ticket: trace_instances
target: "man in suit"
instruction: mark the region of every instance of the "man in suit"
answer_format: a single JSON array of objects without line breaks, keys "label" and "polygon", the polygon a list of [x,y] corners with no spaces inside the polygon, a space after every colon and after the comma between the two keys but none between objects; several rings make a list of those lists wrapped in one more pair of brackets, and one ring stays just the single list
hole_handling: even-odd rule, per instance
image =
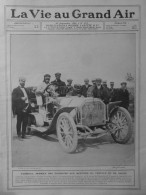
[{"label": "man in suit", "polygon": [[[14,104],[15,106],[15,113],[17,116],[17,123],[16,125],[18,138],[25,138],[27,123],[28,125],[28,120],[29,104],[29,93],[27,89],[26,90],[25,85],[26,79],[24,77],[20,77],[19,80],[19,86],[13,90],[12,95],[13,106]],[[22,126],[22,131],[21,129]]]},{"label": "man in suit", "polygon": [[128,110],[129,104],[129,93],[127,89],[127,83],[126,82],[122,82],[121,85],[121,87],[118,92],[118,98],[121,102],[121,105],[119,106],[123,107]]},{"label": "man in suit", "polygon": [[56,79],[50,83],[53,84],[55,87],[56,85],[56,90],[55,90],[59,95],[61,97],[66,95],[66,86],[65,82],[61,81],[61,73],[55,73],[55,75]]},{"label": "man in suit", "polygon": [[92,91],[93,93],[93,90],[96,85],[96,78],[93,78],[92,80],[92,84],[88,89],[87,93],[87,97],[89,97],[93,96]]},{"label": "man in suit", "polygon": [[109,90],[110,96],[110,102],[113,102],[117,100],[117,91],[114,87],[114,82],[110,82],[110,86]]},{"label": "man in suit", "polygon": [[81,90],[81,95],[85,97],[87,97],[87,92],[90,86],[91,87],[90,83],[89,85],[89,79],[84,79],[84,85],[82,85]]},{"label": "man in suit", "polygon": [[74,80],[70,79],[67,79],[66,91],[66,95],[69,96],[71,96],[73,92],[74,88],[73,89],[72,82]]},{"label": "man in suit", "polygon": [[102,79],[98,78],[96,80],[96,85],[93,90],[92,92],[92,96],[95,98],[100,98],[106,105],[109,101],[109,94],[106,88],[105,88],[101,85],[102,81]]}]

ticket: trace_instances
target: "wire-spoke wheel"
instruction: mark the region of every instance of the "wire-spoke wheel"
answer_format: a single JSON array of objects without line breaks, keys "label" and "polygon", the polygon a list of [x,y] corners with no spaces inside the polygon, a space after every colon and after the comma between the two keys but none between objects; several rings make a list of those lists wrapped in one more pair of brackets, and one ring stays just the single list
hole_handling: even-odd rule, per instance
[{"label": "wire-spoke wheel", "polygon": [[124,144],[128,142],[132,135],[132,121],[131,117],[129,113],[125,108],[121,107],[119,107],[110,117],[110,121],[111,135],[115,142],[122,144]]},{"label": "wire-spoke wheel", "polygon": [[68,153],[71,153],[75,151],[77,147],[78,142],[77,129],[73,119],[70,115],[70,114],[64,112],[60,114],[57,120],[57,135],[59,142],[61,145],[64,151]]}]

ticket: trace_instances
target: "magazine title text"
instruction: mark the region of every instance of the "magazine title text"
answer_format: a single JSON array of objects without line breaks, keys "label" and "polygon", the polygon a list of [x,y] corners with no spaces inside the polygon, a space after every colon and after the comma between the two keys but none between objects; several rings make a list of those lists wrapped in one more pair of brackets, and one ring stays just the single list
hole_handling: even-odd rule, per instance
[{"label": "magazine title text", "polygon": [[135,16],[135,12],[127,9],[122,10],[118,9],[117,9],[114,14],[110,9],[108,9],[105,11],[101,12],[97,11],[93,12],[84,12],[79,9],[75,9],[71,12],[55,12],[47,11],[43,9],[29,9],[26,11],[21,11],[14,8],[15,9],[10,9],[11,13],[11,19],[18,19],[22,18],[23,19],[27,18],[38,19],[38,18],[43,19],[72,19],[70,18],[79,19],[106,19],[110,18],[121,19],[126,19],[130,18],[131,19]]}]

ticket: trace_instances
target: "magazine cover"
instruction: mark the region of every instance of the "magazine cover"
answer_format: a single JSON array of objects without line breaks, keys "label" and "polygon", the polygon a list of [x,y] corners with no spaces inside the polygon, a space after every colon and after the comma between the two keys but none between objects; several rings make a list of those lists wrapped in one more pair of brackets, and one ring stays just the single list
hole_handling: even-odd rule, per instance
[{"label": "magazine cover", "polygon": [[141,112],[141,97],[143,92],[141,76],[143,72],[141,64],[142,28],[142,16],[143,10],[141,1],[134,3],[118,1],[116,3],[112,1],[100,3],[94,2],[54,2],[45,1],[41,2],[31,1],[25,2],[9,1],[3,3],[1,10],[3,22],[2,51],[3,56],[2,67],[2,89],[1,93],[2,119],[1,143],[2,149],[2,163],[1,178],[2,192],[14,193],[23,192],[27,193],[35,189],[39,192],[56,190],[60,191],[67,190],[69,194],[73,190],[78,190],[86,193],[92,191],[104,194],[108,192],[118,194],[142,194],[141,187],[141,168],[144,169],[140,159],[142,134],[141,117],[145,112]]}]

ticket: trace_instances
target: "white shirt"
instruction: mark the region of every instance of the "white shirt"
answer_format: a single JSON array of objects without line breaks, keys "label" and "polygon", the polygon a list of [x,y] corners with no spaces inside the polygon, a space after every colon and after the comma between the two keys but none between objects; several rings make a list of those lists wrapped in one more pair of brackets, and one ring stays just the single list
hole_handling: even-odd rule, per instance
[{"label": "white shirt", "polygon": [[39,93],[44,94],[45,92],[46,87],[50,84],[48,83],[47,85],[44,81],[40,86],[37,87],[36,93]]},{"label": "white shirt", "polygon": [[20,86],[20,88],[22,91],[24,95],[25,98],[26,96],[27,100],[26,98],[25,103],[29,103],[28,100],[28,97],[26,92],[25,89]]},{"label": "white shirt", "polygon": [[89,85],[86,85],[85,83],[85,87],[88,88]]},{"label": "white shirt", "polygon": [[101,88],[101,85],[96,87],[99,89]]}]

